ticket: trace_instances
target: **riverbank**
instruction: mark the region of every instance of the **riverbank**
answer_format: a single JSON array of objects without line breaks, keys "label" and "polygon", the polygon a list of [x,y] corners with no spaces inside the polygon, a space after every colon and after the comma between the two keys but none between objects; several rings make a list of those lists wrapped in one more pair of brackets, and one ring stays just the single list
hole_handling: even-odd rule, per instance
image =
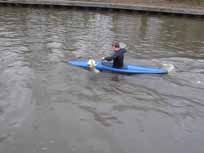
[{"label": "riverbank", "polygon": [[[89,2],[107,2],[112,3],[129,4],[135,4],[156,6],[164,6],[169,7],[180,8],[197,9],[204,9],[204,1],[202,0],[89,0]],[[82,1],[88,1],[86,0],[79,0]]]},{"label": "riverbank", "polygon": [[187,15],[200,16],[204,16],[204,4],[202,3],[199,5],[192,5],[191,3],[177,2],[173,1],[175,0],[143,0],[145,1],[139,0],[90,0],[92,1],[82,0],[77,1],[75,0],[70,1],[68,0],[17,0],[0,0],[1,5],[2,4],[15,4],[26,5],[53,5],[57,6],[78,7],[98,8],[107,9],[115,9],[130,10],[148,12],[157,13],[174,14]]},{"label": "riverbank", "polygon": [[[178,8],[188,8],[193,9],[191,8],[198,9],[204,9],[204,0],[202,3],[201,0],[109,0],[113,3],[130,4],[140,4],[147,5],[162,6]],[[89,1],[93,1],[95,0],[91,0]],[[104,1],[104,0],[100,0],[102,1]],[[85,1],[87,0],[82,0]],[[97,0],[99,1],[101,1],[99,0]]]}]

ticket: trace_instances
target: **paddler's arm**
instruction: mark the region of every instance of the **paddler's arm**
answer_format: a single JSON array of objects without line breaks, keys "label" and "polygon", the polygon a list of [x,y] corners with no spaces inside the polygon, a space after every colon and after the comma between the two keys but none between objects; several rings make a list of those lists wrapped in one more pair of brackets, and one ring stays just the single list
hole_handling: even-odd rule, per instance
[{"label": "paddler's arm", "polygon": [[106,57],[105,56],[104,60],[110,61],[114,59],[115,57],[116,59],[117,54],[115,52],[112,56]]}]

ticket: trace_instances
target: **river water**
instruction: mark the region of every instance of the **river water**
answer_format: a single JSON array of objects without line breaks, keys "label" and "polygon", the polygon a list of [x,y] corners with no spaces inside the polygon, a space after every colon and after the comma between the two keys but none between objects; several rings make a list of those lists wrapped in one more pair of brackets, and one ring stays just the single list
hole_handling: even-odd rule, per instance
[{"label": "river water", "polygon": [[[0,18],[0,153],[39,153],[43,152],[56,153],[164,153],[203,153],[204,149],[204,91],[204,20],[200,19],[183,17],[140,14],[134,12],[81,10],[76,9],[5,7],[0,7]],[[128,52],[125,58],[125,62],[144,66],[159,67],[163,64],[174,64],[176,72],[165,75],[124,75],[109,73],[95,73],[67,65],[68,60],[79,58],[87,59],[91,58],[98,59],[111,53],[111,43],[116,40],[121,41],[128,45]]]}]

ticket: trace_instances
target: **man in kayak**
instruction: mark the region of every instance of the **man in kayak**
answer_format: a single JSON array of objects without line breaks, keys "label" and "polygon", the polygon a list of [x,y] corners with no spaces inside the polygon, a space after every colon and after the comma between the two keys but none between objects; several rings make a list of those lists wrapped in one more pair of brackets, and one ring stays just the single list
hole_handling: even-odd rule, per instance
[{"label": "man in kayak", "polygon": [[110,61],[114,60],[113,61],[113,65],[111,65],[115,68],[123,68],[124,58],[124,54],[128,51],[124,48],[121,48],[119,43],[117,42],[116,42],[112,44],[112,49],[114,52],[112,56],[107,57],[103,58],[103,60]]}]

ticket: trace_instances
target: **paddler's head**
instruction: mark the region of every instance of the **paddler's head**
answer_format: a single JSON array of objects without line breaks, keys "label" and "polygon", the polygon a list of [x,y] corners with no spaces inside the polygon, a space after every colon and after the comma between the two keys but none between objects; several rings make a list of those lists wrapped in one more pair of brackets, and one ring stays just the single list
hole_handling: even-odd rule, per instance
[{"label": "paddler's head", "polygon": [[116,52],[120,50],[120,44],[118,42],[114,42],[112,45],[112,50]]}]

